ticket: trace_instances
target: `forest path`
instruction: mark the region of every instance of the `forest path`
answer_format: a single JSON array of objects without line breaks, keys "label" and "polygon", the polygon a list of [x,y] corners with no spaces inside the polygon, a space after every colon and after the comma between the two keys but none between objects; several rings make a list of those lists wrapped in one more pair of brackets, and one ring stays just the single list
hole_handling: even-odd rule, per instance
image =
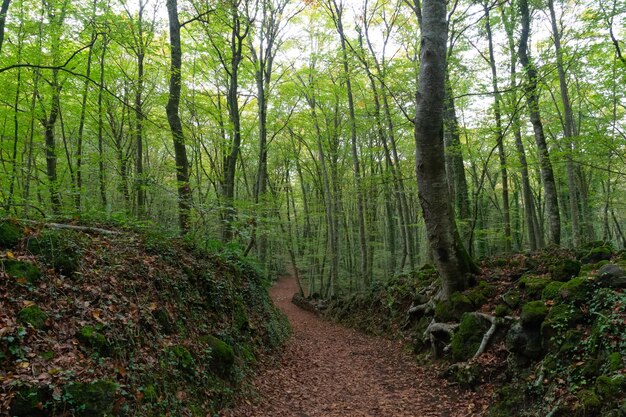
[{"label": "forest path", "polygon": [[223,413],[225,417],[444,417],[481,416],[485,400],[481,395],[449,386],[446,381],[437,377],[435,370],[427,366],[418,366],[402,348],[401,343],[367,335],[320,318],[312,313],[302,310],[290,302],[297,289],[294,277],[284,277],[269,291],[275,303],[288,317],[292,326],[293,334],[279,360],[261,371],[254,382],[260,398],[254,404],[242,403],[234,409]]}]

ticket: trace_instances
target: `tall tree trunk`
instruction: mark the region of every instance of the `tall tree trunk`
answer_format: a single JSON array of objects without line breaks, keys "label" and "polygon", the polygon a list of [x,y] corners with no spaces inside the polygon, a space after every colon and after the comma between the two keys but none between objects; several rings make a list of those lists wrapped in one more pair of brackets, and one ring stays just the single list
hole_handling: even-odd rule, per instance
[{"label": "tall tree trunk", "polygon": [[572,156],[574,143],[573,142],[574,138],[577,134],[566,79],[561,42],[561,35],[559,31],[554,6],[554,0],[548,0],[548,4],[550,12],[552,33],[556,52],[557,70],[559,78],[560,91],[563,108],[563,126],[565,139],[567,180],[569,192],[568,196],[571,219],[572,241],[573,245],[577,247],[581,244],[581,239],[579,219],[580,215],[579,210],[579,190],[576,183],[575,174],[575,168]]},{"label": "tall tree trunk", "polygon": [[[76,186],[74,198],[74,203],[76,211],[80,213],[81,209],[82,190],[83,182],[82,169],[83,147],[84,128],[86,115],[87,99],[89,89],[93,51],[93,45],[96,39],[97,34],[94,29],[91,36],[91,46],[89,47],[88,54],[86,72],[86,79],[84,84],[79,121],[76,155]],[[94,10],[93,15],[96,16],[96,6],[94,2]]]},{"label": "tall tree trunk", "polygon": [[55,127],[60,110],[60,94],[61,88],[58,81],[58,70],[54,68],[51,82],[52,94],[50,106],[50,111],[47,117],[41,120],[42,125],[44,129],[44,133],[46,149],[46,173],[48,178],[50,198],[52,206],[52,210],[55,215],[60,214],[62,204],[59,189],[57,174],[57,161],[55,137]]},{"label": "tall tree trunk", "polygon": [[519,159],[522,188],[522,195],[524,206],[524,213],[528,240],[530,248],[533,251],[544,246],[541,232],[539,226],[534,198],[533,198],[525,150],[521,133],[521,123],[518,110],[517,81],[517,74],[516,70],[517,58],[513,33],[515,14],[515,8],[511,7],[511,18],[507,16],[505,8],[501,6],[500,11],[507,36],[510,56],[510,105],[512,116],[512,121],[511,123],[514,135],[517,154]]},{"label": "tall tree trunk", "polygon": [[169,89],[169,95],[166,110],[167,117],[173,139],[175,157],[178,198],[178,208],[179,226],[182,234],[186,234],[189,230],[190,214],[192,199],[192,195],[189,180],[189,167],[181,120],[179,114],[179,107],[181,91],[181,76],[182,56],[180,32],[181,27],[178,15],[177,0],[166,0],[169,22],[171,55]]},{"label": "tall tree trunk", "polygon": [[5,24],[9,6],[11,0],[2,0],[2,2],[0,6],[0,56],[1,58],[2,49],[4,38],[4,32]]},{"label": "tall tree trunk", "polygon": [[105,77],[105,58],[108,40],[104,33],[102,42],[99,66],[100,76],[97,102],[98,112],[98,169],[98,176],[100,199],[103,209],[107,209],[107,200],[105,174],[104,161],[104,116],[103,101]]},{"label": "tall tree trunk", "polygon": [[512,243],[510,213],[508,176],[506,156],[504,145],[504,133],[502,128],[501,105],[501,97],[498,85],[496,63],[494,53],[492,33],[490,19],[490,6],[486,3],[484,3],[486,29],[487,33],[489,49],[489,63],[491,68],[492,78],[492,85],[494,92],[494,110],[496,125],[496,134],[502,182],[503,216],[505,239],[504,251],[507,253],[511,251],[511,241]]},{"label": "tall tree trunk", "polygon": [[560,245],[561,229],[558,199],[554,175],[539,109],[539,100],[537,84],[537,71],[534,65],[530,60],[528,53],[528,41],[530,30],[530,16],[528,4],[528,0],[519,0],[519,6],[521,14],[521,20],[522,28],[518,51],[520,62],[524,68],[527,78],[525,86],[525,90],[527,101],[527,105],[534,133],[535,141],[538,147],[539,159],[541,174],[544,186],[544,192],[550,232],[550,240],[551,244]]},{"label": "tall tree trunk", "polygon": [[369,285],[371,272],[369,270],[367,239],[365,221],[365,213],[359,156],[358,152],[355,109],[351,78],[349,69],[346,42],[343,26],[343,3],[339,3],[335,0],[332,0],[331,8],[331,12],[337,31],[339,35],[342,54],[342,63],[345,77],[346,89],[348,100],[351,149],[355,179],[357,213],[359,233],[359,245],[361,257],[360,271],[362,281],[365,285]]},{"label": "tall tree trunk", "polygon": [[416,107],[415,126],[416,158],[416,168],[420,202],[427,230],[428,240],[442,283],[441,297],[446,300],[456,291],[466,288],[469,284],[467,274],[476,271],[476,267],[464,248],[456,227],[445,169],[445,158],[443,138],[443,115],[445,87],[447,28],[446,0],[424,0],[422,10],[422,24],[421,57]]}]

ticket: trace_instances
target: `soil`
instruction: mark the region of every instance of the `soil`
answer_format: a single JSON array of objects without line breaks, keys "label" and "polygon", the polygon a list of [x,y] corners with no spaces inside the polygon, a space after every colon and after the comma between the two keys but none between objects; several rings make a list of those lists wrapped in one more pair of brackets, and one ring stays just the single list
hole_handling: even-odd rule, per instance
[{"label": "soil", "polygon": [[245,400],[234,408],[223,413],[223,417],[443,417],[482,416],[489,405],[488,395],[485,391],[475,392],[464,390],[448,383],[437,375],[438,370],[435,365],[418,365],[400,342],[367,335],[323,319],[292,304],[291,299],[297,288],[295,281],[292,277],[283,277],[271,290],[271,296],[275,303],[288,317],[292,325],[293,335],[279,360],[261,370],[253,383],[258,395],[256,401]]}]

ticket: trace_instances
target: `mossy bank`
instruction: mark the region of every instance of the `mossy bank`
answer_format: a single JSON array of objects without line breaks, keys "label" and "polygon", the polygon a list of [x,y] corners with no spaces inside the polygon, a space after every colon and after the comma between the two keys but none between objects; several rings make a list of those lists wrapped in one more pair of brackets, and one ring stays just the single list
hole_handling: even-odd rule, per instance
[{"label": "mossy bank", "polygon": [[182,240],[170,239],[158,234],[111,229],[109,233],[90,228],[69,230],[30,225],[26,228],[14,221],[0,221],[0,415],[23,416],[166,416],[214,416],[242,392],[247,375],[260,357],[281,347],[289,332],[287,320],[271,303],[267,291],[270,282],[249,261],[224,248],[203,249]]}]

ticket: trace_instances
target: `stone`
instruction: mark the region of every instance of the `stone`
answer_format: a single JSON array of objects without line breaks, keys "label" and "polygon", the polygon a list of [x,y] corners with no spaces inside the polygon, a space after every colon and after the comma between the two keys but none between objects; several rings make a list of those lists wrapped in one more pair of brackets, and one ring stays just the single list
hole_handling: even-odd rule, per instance
[{"label": "stone", "polygon": [[554,265],[550,269],[550,273],[552,280],[556,281],[565,282],[577,276],[581,269],[581,263],[578,261],[570,259],[564,259],[559,261]]},{"label": "stone", "polygon": [[0,261],[0,263],[5,272],[12,277],[18,279],[18,281],[23,280],[27,283],[32,285],[38,282],[41,277],[41,273],[38,267],[32,263],[23,261],[11,260],[7,259],[7,260]]},{"label": "stone", "polygon": [[38,417],[48,415],[44,409],[45,404],[50,398],[50,394],[47,388],[41,387],[24,386],[15,390],[15,395],[11,403],[10,410],[10,415],[16,417]]},{"label": "stone", "polygon": [[439,322],[447,322],[460,321],[464,313],[474,311],[474,305],[468,297],[461,293],[457,292],[452,294],[449,300],[438,302],[435,307],[435,319]]},{"label": "stone", "polygon": [[575,305],[580,305],[591,299],[593,289],[590,280],[586,278],[575,278],[565,283],[559,290],[558,297],[561,300],[566,301]]},{"label": "stone", "polygon": [[64,398],[68,406],[74,409],[74,415],[78,417],[104,417],[112,414],[114,402],[116,396],[117,386],[114,382],[106,380],[101,380],[88,383],[72,383],[66,386],[64,390]]},{"label": "stone", "polygon": [[490,328],[490,323],[475,315],[469,314],[464,314],[457,330],[454,334],[451,340],[451,347],[452,359],[455,361],[464,361],[472,358],[478,349],[485,333]]},{"label": "stone", "polygon": [[541,335],[539,330],[526,328],[519,322],[512,325],[505,339],[506,347],[508,351],[527,358],[534,359],[540,358],[543,354],[543,350],[541,340]]},{"label": "stone", "polygon": [[18,319],[21,323],[25,324],[29,324],[36,329],[41,330],[45,328],[47,316],[39,307],[35,305],[31,305],[20,310],[18,314]]},{"label": "stone", "polygon": [[621,268],[617,265],[613,264],[606,264],[599,269],[597,275],[597,281],[601,287],[617,288],[626,288],[626,272]]},{"label": "stone", "polygon": [[546,275],[537,275],[527,274],[522,276],[518,284],[520,288],[524,290],[524,292],[528,298],[536,300],[540,298],[543,290],[551,281],[550,277]]},{"label": "stone", "polygon": [[14,223],[8,220],[0,220],[0,248],[6,249],[10,249],[16,247],[22,237],[22,231],[20,227]]},{"label": "stone", "polygon": [[516,308],[520,305],[521,301],[521,295],[519,290],[512,288],[502,295],[502,299],[505,304],[512,309]]},{"label": "stone", "polygon": [[539,328],[544,319],[548,314],[548,309],[543,301],[532,301],[523,305],[520,318],[523,326],[529,328]]}]

